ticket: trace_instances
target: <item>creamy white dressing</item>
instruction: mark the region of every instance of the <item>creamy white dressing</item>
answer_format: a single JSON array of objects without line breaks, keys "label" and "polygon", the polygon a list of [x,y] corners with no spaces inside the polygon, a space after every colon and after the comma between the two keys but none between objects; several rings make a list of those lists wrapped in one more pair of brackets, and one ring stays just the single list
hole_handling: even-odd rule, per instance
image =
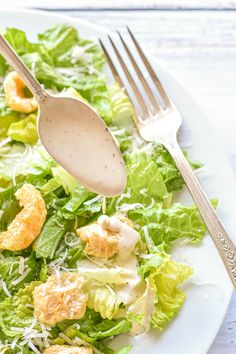
[{"label": "creamy white dressing", "polygon": [[96,112],[85,103],[77,99],[69,97],[57,97],[47,96],[40,108],[40,113],[38,125],[40,137],[43,144],[54,159],[74,177],[89,189],[99,194],[107,196],[112,196],[117,195],[123,192],[126,181],[126,176],[124,163],[120,152],[109,130],[104,123],[98,116]]},{"label": "creamy white dressing", "polygon": [[108,229],[113,232],[115,232],[119,234],[119,239],[118,244],[119,252],[117,258],[118,263],[123,263],[121,262],[128,259],[134,250],[136,245],[140,238],[140,236],[138,232],[128,225],[122,222],[116,217],[115,216],[109,217],[105,215],[103,215],[99,217],[98,222],[103,228]]},{"label": "creamy white dressing", "polygon": [[98,222],[102,227],[111,231],[119,234],[119,238],[118,245],[119,250],[118,254],[113,261],[113,265],[125,269],[131,275],[129,280],[125,284],[121,284],[115,285],[114,289],[118,295],[122,298],[125,304],[130,304],[137,300],[143,292],[140,293],[140,289],[136,289],[141,280],[138,274],[138,263],[137,258],[134,252],[136,245],[140,238],[140,234],[128,225],[121,221],[115,216],[109,217],[105,215],[99,216]]},{"label": "creamy white dressing", "polygon": [[106,214],[99,217],[97,222],[105,229],[118,234],[118,247],[119,251],[116,257],[112,259],[96,262],[93,263],[93,260],[84,260],[77,263],[78,271],[89,279],[107,284],[111,284],[113,289],[120,298],[122,298],[124,305],[128,306],[128,312],[137,315],[144,315],[141,324],[140,324],[133,320],[133,328],[129,335],[136,335],[143,332],[148,331],[151,317],[155,310],[155,307],[153,299],[153,292],[148,283],[143,283],[138,273],[138,263],[137,258],[134,252],[136,245],[140,238],[140,234],[131,227],[120,220],[117,216],[108,217]]},{"label": "creamy white dressing", "polygon": [[150,321],[153,314],[155,313],[156,309],[154,303],[154,295],[149,283],[147,280],[146,284],[146,288],[143,294],[139,297],[138,301],[129,307],[127,313],[136,316],[140,315],[143,316],[143,317],[138,324],[136,320],[132,320],[132,328],[130,332],[129,331],[129,335],[134,336],[144,332],[148,332],[150,328]]},{"label": "creamy white dressing", "polygon": [[123,299],[124,304],[128,305],[132,303],[138,299],[142,293],[142,291],[140,294],[140,289],[136,287],[140,282],[141,280],[138,274],[138,268],[137,270],[138,264],[137,259],[135,255],[131,255],[130,254],[129,259],[123,260],[120,263],[118,258],[116,263],[125,268],[127,272],[128,269],[132,274],[132,278],[125,284],[117,285],[115,285],[114,289],[119,296]]}]

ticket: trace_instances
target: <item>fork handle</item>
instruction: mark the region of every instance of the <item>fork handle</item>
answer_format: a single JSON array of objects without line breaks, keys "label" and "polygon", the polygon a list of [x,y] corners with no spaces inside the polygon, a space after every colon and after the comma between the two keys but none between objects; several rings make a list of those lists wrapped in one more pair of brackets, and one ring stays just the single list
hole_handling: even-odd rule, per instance
[{"label": "fork handle", "polygon": [[233,284],[233,285],[236,290],[236,248],[233,242],[230,238],[216,212],[209,201],[199,182],[191,168],[180,147],[176,139],[172,141],[164,144],[174,160],[193,198],[205,223],[208,230],[216,246],[224,264]]}]

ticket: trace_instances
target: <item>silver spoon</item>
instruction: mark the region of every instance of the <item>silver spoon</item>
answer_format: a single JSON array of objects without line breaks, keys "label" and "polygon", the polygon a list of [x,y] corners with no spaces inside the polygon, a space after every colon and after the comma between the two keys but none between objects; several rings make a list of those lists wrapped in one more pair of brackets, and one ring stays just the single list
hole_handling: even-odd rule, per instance
[{"label": "silver spoon", "polygon": [[64,168],[82,184],[90,190],[105,196],[113,196],[121,194],[124,190],[126,182],[126,175],[124,162],[118,147],[111,133],[103,121],[95,111],[89,105],[78,99],[70,97],[60,97],[54,96],[45,91],[31,73],[7,41],[0,34],[0,52],[8,62],[18,73],[22,78],[28,87],[36,97],[39,105],[38,122],[38,131],[42,143],[51,156]]}]

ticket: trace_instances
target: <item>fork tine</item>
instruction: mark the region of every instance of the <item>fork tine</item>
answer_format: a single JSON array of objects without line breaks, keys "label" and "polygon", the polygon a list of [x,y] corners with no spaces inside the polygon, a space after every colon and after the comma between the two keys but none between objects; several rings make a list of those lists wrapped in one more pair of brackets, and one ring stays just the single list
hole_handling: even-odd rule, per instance
[{"label": "fork tine", "polygon": [[119,85],[125,89],[122,81],[120,77],[116,68],[115,67],[109,54],[101,39],[99,39],[99,42],[102,48],[108,63],[113,75],[115,80],[117,81]]},{"label": "fork tine", "polygon": [[132,64],[142,84],[143,88],[144,88],[153,107],[156,111],[160,111],[160,107],[150,87],[135,60],[125,41],[123,37],[119,31],[117,31],[118,34],[120,38]]},{"label": "fork tine", "polygon": [[139,44],[131,31],[128,26],[126,27],[134,43],[136,48],[140,55],[150,75],[155,85],[163,100],[163,101],[167,108],[170,107],[171,107],[171,103],[161,83],[152,67],[150,63]]},{"label": "fork tine", "polygon": [[149,111],[147,106],[136,84],[126,65],[123,60],[114,42],[110,36],[108,35],[109,40],[114,50],[124,72],[134,93],[141,108],[144,114],[147,116],[149,115]]},{"label": "fork tine", "polygon": [[142,123],[142,121],[139,121],[138,113],[135,108],[135,104],[132,101],[132,99],[127,91],[117,70],[114,65],[112,60],[108,52],[101,39],[99,39],[99,42],[103,50],[105,56],[107,60],[109,66],[116,81],[120,86],[122,88],[123,88],[126,94],[129,98],[133,105],[132,104],[133,113],[132,115],[136,125],[139,129],[139,123]]}]

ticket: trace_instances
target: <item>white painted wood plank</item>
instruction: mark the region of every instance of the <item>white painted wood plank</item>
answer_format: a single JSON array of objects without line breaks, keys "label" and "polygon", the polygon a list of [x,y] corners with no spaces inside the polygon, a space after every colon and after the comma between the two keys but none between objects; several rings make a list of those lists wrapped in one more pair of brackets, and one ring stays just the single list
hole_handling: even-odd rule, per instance
[{"label": "white painted wood plank", "polygon": [[[186,12],[182,11],[174,12],[149,12],[135,11],[129,12],[110,11],[92,12],[72,12],[72,14],[106,27],[111,30],[122,29],[127,23],[134,30],[140,42],[148,51],[159,59],[162,63],[187,89],[200,105],[212,124],[217,134],[222,135],[222,139],[230,157],[236,176],[236,142],[235,138],[236,114],[236,12]],[[235,293],[221,328],[208,354],[236,354],[236,295]]]},{"label": "white painted wood plank", "polygon": [[145,9],[143,8],[170,9],[177,9],[184,8],[188,9],[199,8],[213,8],[217,9],[221,8],[225,8],[229,9],[236,8],[236,0],[168,0],[98,0],[59,0],[33,0],[10,0],[7,5],[5,0],[0,0],[0,6],[34,7],[40,8],[51,9],[96,9],[100,8],[119,9],[123,8],[125,9],[138,8]]}]

